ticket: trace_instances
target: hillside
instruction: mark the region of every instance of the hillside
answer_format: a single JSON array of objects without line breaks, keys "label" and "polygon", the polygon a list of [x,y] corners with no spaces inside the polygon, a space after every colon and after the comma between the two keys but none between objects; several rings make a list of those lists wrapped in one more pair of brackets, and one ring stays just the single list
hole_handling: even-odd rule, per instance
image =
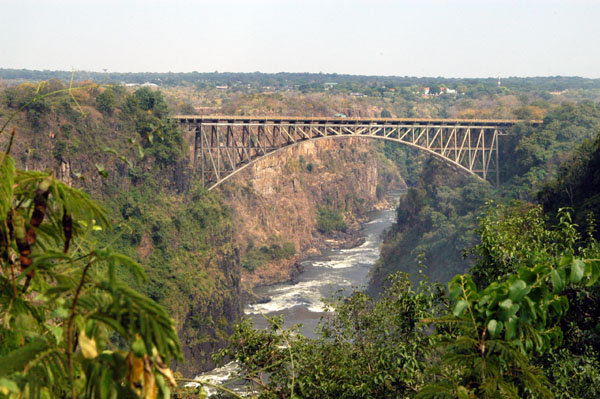
[{"label": "hillside", "polygon": [[[568,176],[582,177],[585,172],[580,164],[591,155],[573,155],[578,161],[579,169],[575,166],[567,170],[560,164],[569,165],[569,153],[581,143],[588,140],[587,148],[591,147],[591,140],[600,132],[600,109],[597,104],[585,102],[577,104],[565,104],[549,111],[540,127],[536,128],[525,125],[516,125],[502,140],[500,148],[501,170],[501,186],[495,189],[452,170],[439,161],[432,159],[426,162],[419,172],[418,181],[401,200],[397,213],[397,221],[384,242],[381,258],[374,271],[371,286],[373,293],[381,288],[385,276],[396,271],[410,272],[414,276],[421,270],[435,280],[445,282],[456,274],[468,271],[472,264],[472,259],[464,259],[464,250],[478,243],[476,222],[486,201],[494,200],[502,202],[514,199],[533,200],[541,188],[560,170],[560,184],[549,185],[542,195],[550,211],[552,201],[554,211],[563,206],[572,206],[563,187],[569,181]],[[580,193],[589,184],[587,180],[575,189],[580,204],[585,199]],[[577,213],[576,222],[583,224],[585,216]],[[594,202],[593,197],[586,197],[590,204]],[[590,175],[590,183],[594,176]]]},{"label": "hillside", "polygon": [[[60,180],[93,194],[109,211],[115,230],[103,233],[99,239],[115,241],[113,246],[141,263],[150,279],[150,284],[138,287],[129,274],[122,277],[166,308],[175,321],[187,360],[180,368],[188,373],[210,364],[210,354],[226,336],[241,313],[240,272],[240,257],[234,243],[231,214],[219,197],[206,191],[187,172],[188,154],[184,135],[167,120],[168,106],[159,92],[143,89],[133,92],[121,87],[104,88],[89,82],[73,91],[74,99],[66,93],[45,97],[25,106],[36,92],[36,86],[27,83],[0,92],[4,117],[25,104],[24,110],[10,125],[16,132],[12,153],[21,168],[53,171]],[[54,81],[41,88],[41,95],[65,88],[60,82]]]}]

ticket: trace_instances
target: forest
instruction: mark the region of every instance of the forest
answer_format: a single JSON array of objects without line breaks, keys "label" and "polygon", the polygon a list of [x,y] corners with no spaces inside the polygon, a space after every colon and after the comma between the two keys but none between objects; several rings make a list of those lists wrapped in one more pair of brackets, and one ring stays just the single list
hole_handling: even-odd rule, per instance
[{"label": "forest", "polygon": [[[260,398],[597,398],[600,394],[600,234],[595,226],[600,213],[600,82],[581,78],[506,78],[499,87],[495,79],[389,78],[310,74],[146,74],[104,76],[84,73],[77,83],[63,72],[0,70],[0,123],[0,224],[0,398],[101,397],[205,397],[203,386],[185,387],[186,375],[213,359],[217,362],[238,361],[250,391]],[[231,212],[218,193],[206,191],[189,171],[188,136],[167,118],[181,110],[195,111],[205,106],[218,106],[219,112],[256,115],[281,113],[332,115],[334,111],[357,115],[540,118],[542,125],[517,124],[502,143],[501,187],[473,180],[411,150],[382,144],[373,155],[393,163],[410,187],[398,205],[396,222],[386,236],[368,291],[328,299],[330,314],[322,319],[315,339],[305,338],[276,318],[270,319],[270,330],[256,330],[241,314],[240,272],[294,255],[297,249],[288,243],[236,247]],[[321,234],[348,229],[342,208],[325,203],[314,213]],[[424,96],[420,87],[457,87],[458,95]],[[128,87],[114,82],[158,82],[165,88]],[[237,396],[225,387],[218,395]],[[264,85],[291,89],[280,93]],[[231,85],[222,93],[216,86]]]}]

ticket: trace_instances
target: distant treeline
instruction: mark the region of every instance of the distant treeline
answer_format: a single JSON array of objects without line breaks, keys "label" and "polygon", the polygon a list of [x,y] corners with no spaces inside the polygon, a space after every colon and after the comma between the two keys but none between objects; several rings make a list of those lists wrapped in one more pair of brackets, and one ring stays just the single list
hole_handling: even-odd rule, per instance
[{"label": "distant treeline", "polygon": [[[176,73],[156,73],[148,72],[130,73],[77,71],[74,78],[78,81],[87,80],[106,83],[132,83],[142,84],[148,82],[156,84],[169,86],[189,84],[266,86],[275,88],[311,85],[323,85],[327,83],[340,84],[359,84],[372,86],[399,87],[421,86],[426,87],[435,87],[441,85],[455,88],[459,85],[469,86],[480,85],[490,87],[497,86],[498,77],[482,78],[448,78],[438,77],[376,76],[312,73],[276,73],[272,74],[256,72],[250,73],[211,72],[207,73],[196,72]],[[502,86],[509,88],[521,90],[535,90],[560,91],[570,89],[600,89],[600,79],[593,79],[577,77],[552,76],[554,77],[509,77],[501,79]],[[15,69],[0,69],[0,78],[7,80],[18,80],[35,81],[55,79],[67,81],[71,79],[72,71],[62,71]]]}]

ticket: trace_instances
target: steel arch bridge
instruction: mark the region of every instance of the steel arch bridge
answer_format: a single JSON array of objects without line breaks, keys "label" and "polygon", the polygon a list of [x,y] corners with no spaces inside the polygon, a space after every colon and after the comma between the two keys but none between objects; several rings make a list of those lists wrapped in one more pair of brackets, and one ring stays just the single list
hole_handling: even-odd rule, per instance
[{"label": "steel arch bridge", "polygon": [[[261,158],[285,148],[307,141],[339,137],[362,137],[393,141],[427,152],[482,180],[499,185],[499,166],[500,162],[498,149],[500,137],[507,134],[508,128],[523,121],[517,120],[426,119],[372,118],[323,118],[277,117],[211,116],[175,115],[173,119],[195,132],[193,163],[205,186],[210,190]],[[534,125],[539,125],[542,121],[528,121]]]}]

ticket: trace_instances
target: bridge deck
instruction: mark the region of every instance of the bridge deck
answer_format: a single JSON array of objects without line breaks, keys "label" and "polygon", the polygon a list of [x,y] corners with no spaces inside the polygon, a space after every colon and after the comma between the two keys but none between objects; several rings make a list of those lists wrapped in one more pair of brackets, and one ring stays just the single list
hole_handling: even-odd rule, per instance
[{"label": "bridge deck", "polygon": [[498,119],[456,119],[434,118],[357,118],[323,117],[302,117],[280,116],[242,116],[220,115],[196,116],[198,115],[176,115],[172,117],[182,123],[215,123],[219,122],[228,123],[250,123],[254,122],[259,123],[297,123],[320,124],[354,125],[358,124],[381,125],[413,125],[417,126],[438,125],[484,126],[497,127],[509,127],[519,123],[527,123],[536,126],[542,124],[542,120],[534,120],[528,121],[520,120]]}]

